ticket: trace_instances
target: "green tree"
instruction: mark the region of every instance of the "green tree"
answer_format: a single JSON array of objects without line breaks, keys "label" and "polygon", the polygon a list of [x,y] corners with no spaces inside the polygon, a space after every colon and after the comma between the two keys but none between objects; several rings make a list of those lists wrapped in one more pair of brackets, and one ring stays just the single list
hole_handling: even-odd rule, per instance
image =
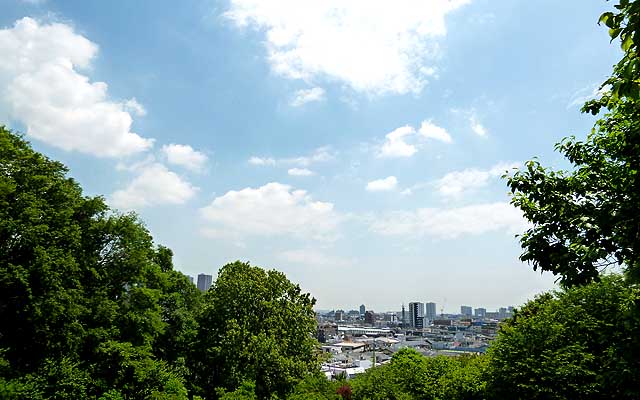
[{"label": "green tree", "polygon": [[339,400],[343,398],[337,394],[337,390],[344,384],[340,381],[330,381],[319,371],[306,375],[295,387],[292,393],[287,398],[287,400]]},{"label": "green tree", "polygon": [[640,333],[640,316],[637,311],[640,300],[640,291],[637,287],[627,285],[621,277],[616,275],[604,275],[600,282],[574,287],[558,292],[544,294],[529,302],[510,319],[503,323],[498,337],[489,348],[489,357],[491,376],[489,390],[493,397],[500,399],[636,399],[640,397],[640,343],[636,340]]},{"label": "green tree", "polygon": [[412,349],[403,349],[394,354],[389,364],[371,369],[350,381],[353,391],[353,400],[373,400],[394,399],[398,400],[421,399],[427,400],[446,399],[450,400],[477,399],[484,399],[486,380],[486,359],[482,356],[466,356],[453,358],[444,356],[432,357],[426,357]]},{"label": "green tree", "polygon": [[315,301],[309,294],[302,293],[300,287],[292,283],[280,272],[273,270],[267,271],[239,261],[226,265],[220,270],[217,279],[205,296],[204,305],[199,316],[199,329],[192,359],[193,381],[201,388],[203,396],[212,398],[217,388],[232,392],[244,382],[255,382],[255,394],[260,400],[276,395],[283,398],[299,380],[317,368],[315,351],[317,343],[313,337],[316,329],[315,315],[312,308]]},{"label": "green tree", "polygon": [[34,151],[25,140],[0,126],[0,322],[0,394],[7,398],[95,398],[104,395],[111,398],[160,398],[165,395],[185,399],[184,376],[188,374],[183,362],[197,329],[194,312],[199,303],[199,293],[189,285],[186,277],[172,270],[171,250],[155,246],[150,234],[134,214],[120,214],[110,211],[101,197],[84,197],[79,185],[67,175],[67,167]]},{"label": "green tree", "polygon": [[620,38],[624,56],[614,69],[613,74],[603,85],[604,95],[600,98],[586,103],[582,111],[596,113],[606,110],[584,142],[571,137],[557,144],[556,148],[574,165],[571,171],[556,171],[543,167],[537,160],[529,161],[524,168],[507,179],[513,195],[512,203],[521,209],[532,225],[520,238],[523,249],[521,260],[532,263],[534,269],[553,272],[564,285],[584,284],[598,278],[599,274],[609,266],[623,265],[630,278],[637,281],[640,277],[640,174],[640,97],[638,87],[640,80],[640,60],[638,56],[640,5],[637,1],[622,0],[616,6],[617,12],[604,13],[599,20],[609,26],[612,40]]}]

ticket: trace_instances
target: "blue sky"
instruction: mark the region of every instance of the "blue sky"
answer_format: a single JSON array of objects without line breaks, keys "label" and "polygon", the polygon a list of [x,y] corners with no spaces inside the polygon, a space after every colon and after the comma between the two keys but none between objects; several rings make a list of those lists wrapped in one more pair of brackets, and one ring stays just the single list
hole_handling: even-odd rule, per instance
[{"label": "blue sky", "polygon": [[586,136],[594,118],[579,113],[579,104],[594,94],[621,53],[595,21],[611,4],[604,1],[584,2],[455,0],[451,1],[291,1],[259,0],[193,1],[187,6],[173,2],[97,2],[0,0],[0,92],[0,122],[26,134],[36,149],[67,164],[88,195],[103,195],[115,209],[138,211],[157,241],[174,249],[176,267],[187,274],[213,273],[224,263],[238,259],[281,270],[317,298],[319,308],[354,308],[362,303],[376,310],[398,309],[410,301],[434,301],[446,311],[457,311],[461,304],[491,308],[521,303],[553,285],[553,277],[539,274],[517,260],[520,250],[514,235],[527,226],[512,206],[501,173],[535,156],[553,167],[567,167],[552,145],[566,135]]}]

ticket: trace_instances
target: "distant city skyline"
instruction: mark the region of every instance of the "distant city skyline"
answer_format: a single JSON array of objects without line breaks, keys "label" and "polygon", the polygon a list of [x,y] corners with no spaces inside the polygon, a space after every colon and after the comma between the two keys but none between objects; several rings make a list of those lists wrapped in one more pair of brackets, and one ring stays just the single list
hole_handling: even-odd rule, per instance
[{"label": "distant city skyline", "polygon": [[[470,306],[472,310],[472,315],[475,315],[475,311],[479,309],[488,312],[499,312],[502,307],[509,310],[513,308],[518,308],[523,305],[500,304],[494,307],[481,304],[474,306]],[[350,311],[358,311],[358,308],[352,308],[343,306],[339,306],[334,308],[322,308],[314,307],[315,312],[327,312],[341,310],[347,313]],[[385,308],[375,309],[367,307],[367,311],[371,311],[380,314],[390,312],[401,313],[402,309],[402,303],[400,306],[395,308]],[[454,305],[452,309],[444,308],[444,314],[453,315],[462,315],[461,306],[468,306],[464,304],[457,307],[456,309]],[[405,303],[407,320],[409,320],[409,303]],[[437,307],[436,317],[441,314],[441,309]],[[427,313],[425,309],[425,317]],[[426,307],[426,302],[423,303]]]},{"label": "distant city skyline", "polygon": [[[434,311],[436,315],[440,314],[443,308],[435,302],[431,301],[422,301],[416,300],[411,302],[400,303],[400,305],[397,309],[392,307],[375,309],[370,307],[367,303],[360,303],[356,306],[348,307],[338,305],[332,308],[323,308],[313,307],[317,311],[329,311],[342,310],[346,313],[350,311],[356,311],[363,316],[366,311],[372,311],[377,313],[392,312],[401,312],[403,304],[407,306],[411,303],[418,302],[423,304],[422,316],[429,318]],[[470,305],[466,303],[458,305],[444,305],[444,314],[462,314],[462,307],[469,307],[472,313],[479,308],[487,311],[498,311],[502,307],[517,307],[524,304],[512,305],[501,304],[494,306],[485,306],[484,304],[474,305]],[[194,276],[187,275],[191,283],[196,284],[201,291],[206,291],[215,280],[215,276],[203,273],[197,274],[197,282],[194,282]],[[407,318],[409,315],[409,311],[407,307]]]}]

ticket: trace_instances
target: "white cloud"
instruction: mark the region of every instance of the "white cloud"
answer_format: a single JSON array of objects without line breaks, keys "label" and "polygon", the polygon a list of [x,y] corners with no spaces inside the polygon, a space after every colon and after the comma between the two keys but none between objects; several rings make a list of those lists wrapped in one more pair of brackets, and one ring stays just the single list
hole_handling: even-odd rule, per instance
[{"label": "white cloud", "polygon": [[138,174],[126,188],[116,191],[110,196],[109,204],[119,209],[137,209],[149,206],[172,204],[182,204],[193,198],[199,189],[184,180],[177,174],[167,169],[164,165],[156,162],[138,166]]},{"label": "white cloud", "polygon": [[267,165],[272,166],[276,164],[276,160],[272,158],[264,158],[253,156],[248,160],[249,164],[261,166],[265,166]]},{"label": "white cloud", "polygon": [[436,125],[430,120],[426,120],[422,122],[419,132],[424,138],[428,138],[438,140],[447,143],[452,143],[452,139],[449,133],[443,128]]},{"label": "white cloud", "polygon": [[419,92],[423,89],[428,77],[435,74],[434,64],[439,55],[438,41],[446,35],[445,16],[471,0],[405,0],[391,4],[378,1],[336,0],[319,1],[307,0],[231,0],[230,8],[224,15],[241,28],[251,27],[265,33],[269,61],[274,72],[284,77],[309,81],[321,78],[343,82],[356,91],[377,94]]},{"label": "white cloud", "polygon": [[288,170],[288,174],[292,176],[311,176],[315,174],[314,172],[308,169],[302,168],[292,168]]},{"label": "white cloud", "polygon": [[247,161],[253,165],[265,166],[286,165],[295,165],[299,167],[307,167],[313,164],[323,162],[328,162],[336,158],[335,152],[333,152],[329,146],[316,148],[310,155],[296,157],[275,159],[270,157],[263,157],[253,156]]},{"label": "white cloud", "polygon": [[199,172],[204,169],[208,160],[207,156],[201,152],[194,150],[190,145],[171,144],[162,146],[162,151],[170,164],[181,166],[195,172]]},{"label": "white cloud", "polygon": [[124,104],[124,109],[138,116],[145,116],[147,113],[145,108],[134,98],[127,100]]},{"label": "white cloud", "polygon": [[583,106],[585,102],[596,99],[600,99],[603,95],[610,91],[610,85],[601,88],[599,84],[594,84],[583,88],[573,93],[569,102],[567,105],[567,109],[578,106],[581,107]]},{"label": "white cloud", "polygon": [[448,132],[443,128],[436,125],[429,120],[422,121],[419,131],[409,125],[402,126],[385,135],[385,139],[379,149],[377,156],[383,158],[405,158],[413,156],[424,144],[424,140],[431,139],[438,140],[447,143],[451,143],[452,139]]},{"label": "white cloud", "polygon": [[499,163],[486,170],[476,169],[475,168],[449,172],[435,182],[436,189],[441,196],[449,198],[457,198],[468,192],[488,185],[490,179],[499,177],[511,169],[519,166],[519,163]]},{"label": "white cloud", "polygon": [[298,107],[310,102],[319,101],[324,100],[325,90],[319,87],[313,87],[315,88],[308,89],[298,90],[290,103],[290,105],[294,107]]},{"label": "white cloud", "polygon": [[368,182],[366,188],[367,191],[375,192],[382,191],[390,191],[396,189],[398,182],[396,176],[389,176],[389,177]]},{"label": "white cloud", "polygon": [[472,131],[478,135],[483,137],[486,136],[488,132],[486,128],[480,123],[476,115],[472,114],[469,118],[469,122],[471,126]]},{"label": "white cloud", "polygon": [[456,208],[421,208],[414,211],[399,211],[388,213],[370,222],[370,230],[381,235],[398,236],[429,236],[444,239],[450,239],[465,235],[476,235],[496,231],[504,231],[510,233],[516,233],[525,230],[527,225],[520,211],[508,203],[499,202],[495,203],[480,204]]},{"label": "white cloud", "polygon": [[341,217],[334,209],[332,203],[316,201],[303,190],[295,190],[289,185],[273,182],[258,188],[247,188],[237,191],[230,191],[223,195],[214,199],[209,205],[201,209],[201,213],[205,221],[213,225],[208,228],[217,229],[224,229],[242,235],[258,235],[263,236],[284,235],[321,240],[334,240],[337,236],[337,230]]},{"label": "white cloud", "polygon": [[306,167],[316,163],[327,162],[335,159],[335,154],[329,146],[326,146],[315,149],[311,155],[282,159],[277,161],[286,164],[291,164]]},{"label": "white cloud", "polygon": [[69,151],[78,151],[101,157],[121,157],[145,151],[153,145],[153,139],[146,139],[131,131],[132,118],[128,110],[134,107],[137,114],[144,109],[134,100],[120,102],[108,100],[107,84],[103,82],[91,82],[88,77],[79,73],[76,69],[87,69],[97,54],[98,46],[76,32],[69,26],[61,23],[41,24],[29,17],[17,21],[12,28],[0,29],[0,52],[3,58],[0,68],[0,106],[12,118],[25,123],[28,135],[51,145]]},{"label": "white cloud", "polygon": [[415,145],[407,143],[405,139],[415,134],[415,129],[408,125],[396,129],[385,136],[385,141],[380,150],[379,156],[391,158],[394,157],[411,157],[418,151]]}]

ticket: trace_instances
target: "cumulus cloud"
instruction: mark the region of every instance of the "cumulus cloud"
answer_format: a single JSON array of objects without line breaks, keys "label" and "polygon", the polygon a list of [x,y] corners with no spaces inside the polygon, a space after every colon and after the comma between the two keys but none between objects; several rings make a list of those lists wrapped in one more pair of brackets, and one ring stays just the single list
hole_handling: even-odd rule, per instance
[{"label": "cumulus cloud", "polygon": [[457,198],[468,192],[488,185],[491,179],[499,177],[508,171],[520,165],[519,163],[499,163],[486,170],[472,168],[459,171],[451,171],[435,182],[436,189],[441,196],[449,198]]},{"label": "cumulus cloud", "polygon": [[288,185],[272,182],[258,188],[247,188],[237,191],[230,191],[223,195],[214,199],[210,204],[200,210],[202,216],[205,222],[209,224],[208,229],[218,230],[223,229],[239,235],[256,235],[260,236],[287,235],[302,238],[321,240],[334,240],[337,236],[337,231],[341,216],[335,211],[332,203],[316,201],[304,190],[297,190]]},{"label": "cumulus cloud", "polygon": [[472,131],[478,135],[483,137],[486,136],[488,132],[486,128],[481,124],[476,115],[472,115],[469,117],[469,121]]},{"label": "cumulus cloud", "polygon": [[288,174],[292,176],[311,176],[315,174],[314,172],[308,169],[304,168],[292,168],[288,170]]},{"label": "cumulus cloud", "polygon": [[208,160],[207,156],[201,152],[194,150],[190,145],[172,144],[164,145],[161,149],[165,156],[168,163],[180,166],[195,172],[201,172],[205,167]]},{"label": "cumulus cloud", "polygon": [[308,80],[327,79],[344,83],[356,91],[376,94],[421,92],[429,77],[435,74],[435,61],[439,55],[438,41],[446,34],[445,18],[449,13],[470,2],[470,0],[407,0],[391,3],[344,0],[313,1],[309,0],[230,0],[230,8],[224,15],[240,28],[251,27],[265,34],[269,62],[274,72],[287,78]]},{"label": "cumulus cloud", "polygon": [[89,67],[98,50],[98,46],[76,32],[68,25],[59,23],[41,24],[32,18],[23,18],[15,23],[13,27],[0,30],[0,52],[4,60],[0,64],[0,107],[10,117],[25,124],[28,135],[56,147],[69,151],[78,151],[101,157],[120,157],[142,152],[152,147],[153,140],[144,138],[131,131],[132,121],[130,111],[139,115],[144,113],[142,106],[134,99],[123,102],[109,100],[107,93],[107,84],[103,82],[91,82],[89,78],[78,71]]},{"label": "cumulus cloud", "polygon": [[333,150],[327,146],[316,148],[310,155],[276,159],[269,157],[263,157],[253,156],[249,158],[248,162],[253,165],[262,166],[290,165],[294,165],[300,167],[308,167],[313,164],[334,160],[336,156]]},{"label": "cumulus cloud", "polygon": [[295,97],[291,100],[290,105],[294,107],[298,107],[310,102],[319,101],[324,100],[325,90],[319,87],[313,87],[315,88],[299,90],[295,93]]},{"label": "cumulus cloud", "polygon": [[183,204],[195,196],[199,188],[193,186],[182,178],[177,174],[167,169],[167,167],[157,162],[133,166],[137,171],[137,176],[123,189],[115,191],[109,198],[109,204],[116,208],[125,210],[138,209],[149,206],[160,205],[168,205]]},{"label": "cumulus cloud", "polygon": [[449,133],[443,128],[436,125],[430,120],[423,121],[419,130],[420,135],[421,135],[425,138],[437,140],[447,143],[452,143],[452,139]]},{"label": "cumulus cloud", "polygon": [[138,102],[136,98],[134,98],[127,100],[124,104],[124,109],[131,113],[132,113],[138,116],[144,116],[147,114],[146,110],[143,105],[142,105]]},{"label": "cumulus cloud", "polygon": [[372,192],[386,191],[390,191],[396,189],[398,182],[397,178],[394,176],[389,176],[389,177],[368,182],[366,186],[366,190]]},{"label": "cumulus cloud", "polygon": [[377,218],[371,219],[370,230],[381,235],[396,236],[428,236],[443,239],[451,239],[465,235],[476,235],[490,232],[501,231],[512,233],[521,232],[527,228],[527,224],[520,211],[508,203],[497,202],[454,208],[422,208],[412,211],[397,211],[385,214]]},{"label": "cumulus cloud", "polygon": [[443,128],[435,124],[430,120],[425,120],[418,131],[410,125],[400,127],[385,135],[385,139],[380,148],[377,156],[383,158],[405,158],[413,156],[424,144],[424,140],[431,139],[441,141],[447,143],[452,143],[452,139],[448,132]]},{"label": "cumulus cloud", "polygon": [[335,152],[332,151],[330,147],[326,146],[315,149],[310,155],[306,156],[302,156],[290,158],[281,159],[280,162],[286,164],[292,164],[305,167],[309,166],[316,163],[325,162],[330,161],[335,159]]},{"label": "cumulus cloud", "polygon": [[418,151],[415,145],[407,143],[406,140],[415,134],[415,129],[408,125],[396,129],[385,136],[385,140],[380,150],[379,156],[382,157],[392,158],[397,157],[411,157]]},{"label": "cumulus cloud", "polygon": [[272,166],[276,164],[276,160],[272,158],[265,158],[253,156],[249,158],[248,163],[253,165],[264,166]]}]

